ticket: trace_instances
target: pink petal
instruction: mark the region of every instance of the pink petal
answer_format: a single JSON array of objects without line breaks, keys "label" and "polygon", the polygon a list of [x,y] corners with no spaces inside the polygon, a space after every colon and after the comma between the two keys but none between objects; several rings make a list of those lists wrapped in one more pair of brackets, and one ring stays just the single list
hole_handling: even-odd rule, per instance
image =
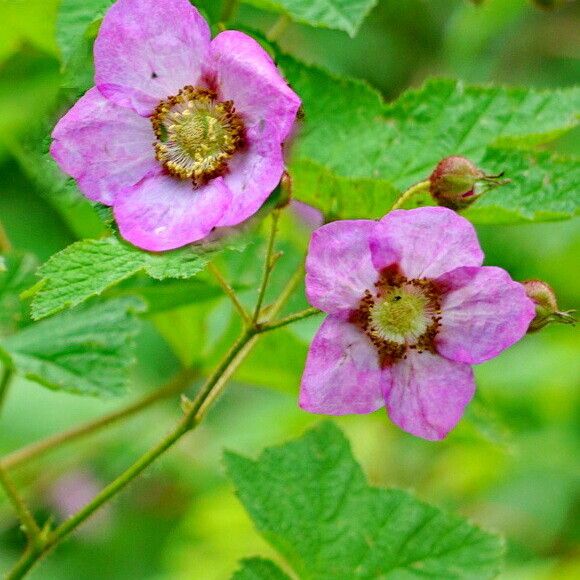
[{"label": "pink petal", "polygon": [[190,180],[181,180],[166,174],[158,174],[147,178],[118,196],[114,208],[114,213],[122,236],[134,245],[150,251],[161,251],[174,249],[204,238],[212,231],[230,202],[231,194],[220,177],[198,189],[194,189]]},{"label": "pink petal", "polygon": [[494,357],[523,337],[535,315],[534,303],[527,297],[523,286],[512,280],[506,271],[496,267],[462,267],[447,273],[436,280],[447,290],[442,302],[442,317],[441,326],[437,339],[437,349],[444,356],[452,360],[474,364],[479,363]]},{"label": "pink petal", "polygon": [[247,150],[234,154],[228,163],[228,171],[223,180],[232,193],[232,201],[226,212],[220,221],[219,226],[226,226],[237,225],[255,213],[262,205],[279,183],[284,169],[284,164],[280,142],[264,124],[261,131],[256,127],[247,132],[248,143]]},{"label": "pink petal", "polygon": [[443,207],[427,207],[410,210],[397,210],[385,215],[370,242],[373,262],[378,270],[397,263],[408,278],[434,278],[459,266],[480,266],[483,261],[483,255],[474,228],[467,220],[451,210]]},{"label": "pink petal", "polygon": [[50,151],[61,169],[76,179],[80,189],[88,198],[108,205],[112,204],[119,190],[132,186],[146,175],[157,170],[158,164],[155,158],[153,144],[155,138],[150,121],[141,117],[134,112],[118,106],[106,100],[96,88],[92,88],[60,119],[52,133],[53,142]]},{"label": "pink petal", "polygon": [[160,100],[175,94],[186,85],[196,85],[201,77],[203,64],[208,58],[211,35],[207,23],[188,0],[118,0],[106,13],[94,46],[95,68],[95,83],[105,96],[120,105],[132,108],[145,117],[151,113]]},{"label": "pink petal", "polygon": [[288,86],[271,58],[256,41],[244,33],[227,30],[215,37],[211,43],[212,67],[222,100],[232,100],[236,108],[242,115],[247,127],[254,127],[266,123],[276,129],[280,143],[287,137],[292,127],[301,103],[300,99]]},{"label": "pink petal", "polygon": [[352,325],[330,316],[323,322],[310,347],[302,380],[299,403],[301,408],[311,413],[335,415],[371,413],[384,405],[380,387],[381,372],[376,351],[365,335]]},{"label": "pink petal", "polygon": [[378,224],[372,220],[343,220],[329,223],[313,232],[306,261],[306,292],[309,302],[314,306],[328,313],[346,319],[350,312],[357,307],[366,289],[372,289],[379,276],[372,263],[369,247],[369,239]]},{"label": "pink petal", "polygon": [[416,436],[431,440],[442,440],[462,417],[465,407],[473,397],[475,390],[473,373],[469,365],[450,361],[440,356],[425,351],[421,353],[410,351],[407,358],[400,361],[392,367],[390,380],[384,386],[385,401],[390,419],[403,430]]}]

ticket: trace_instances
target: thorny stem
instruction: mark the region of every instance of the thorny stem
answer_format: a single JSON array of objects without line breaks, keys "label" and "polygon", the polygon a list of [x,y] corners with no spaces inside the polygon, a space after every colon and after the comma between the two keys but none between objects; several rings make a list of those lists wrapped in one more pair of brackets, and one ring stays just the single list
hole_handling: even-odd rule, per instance
[{"label": "thorny stem", "polygon": [[234,290],[226,280],[218,269],[213,263],[209,263],[208,268],[214,276],[223,290],[230,299],[236,309],[242,318],[245,324],[248,325],[253,321],[249,314],[239,300]]},{"label": "thorny stem", "polygon": [[86,436],[96,433],[102,429],[131,416],[150,406],[155,403],[185,390],[197,374],[196,370],[190,368],[182,371],[161,388],[141,398],[129,405],[99,418],[29,445],[8,455],[0,461],[0,468],[7,470],[15,468],[31,460],[35,459],[60,446],[71,443]]},{"label": "thorny stem", "polygon": [[233,17],[237,9],[239,4],[239,0],[224,0],[221,14],[220,18],[220,22],[225,23],[229,22]]},{"label": "thorny stem", "polygon": [[[35,544],[31,544],[20,560],[7,575],[7,580],[16,580],[24,577],[33,566],[62,540],[69,535],[105,503],[125,487],[152,463],[186,434],[197,426],[211,405],[215,401],[229,378],[250,351],[257,340],[259,334],[271,329],[259,329],[254,324],[251,328],[246,328],[201,388],[194,400],[186,405],[185,414],[174,429],[155,446],[139,458],[134,464],[107,486],[89,503],[78,512],[55,529],[52,533],[48,533]],[[276,301],[268,310],[268,325],[281,310],[301,279],[303,271],[301,267],[295,273]]]},{"label": "thorny stem", "polygon": [[3,467],[0,467],[0,483],[4,489],[9,499],[16,511],[31,545],[37,542],[41,535],[41,531],[25,501],[20,495],[16,487],[9,476],[6,472]]},{"label": "thorny stem", "polygon": [[283,14],[278,19],[267,32],[266,35],[267,41],[274,42],[278,40],[285,30],[290,22],[290,16]]},{"label": "thorny stem", "polygon": [[403,193],[396,201],[392,207],[390,211],[401,208],[409,199],[415,195],[428,192],[430,187],[430,180],[426,180],[416,184],[412,186]]},{"label": "thorny stem", "polygon": [[277,233],[280,210],[277,209],[272,212],[272,224],[268,241],[262,279],[259,290],[258,297],[251,321],[252,325],[255,325],[259,318],[263,303],[271,272],[275,263],[273,252],[275,238]]}]

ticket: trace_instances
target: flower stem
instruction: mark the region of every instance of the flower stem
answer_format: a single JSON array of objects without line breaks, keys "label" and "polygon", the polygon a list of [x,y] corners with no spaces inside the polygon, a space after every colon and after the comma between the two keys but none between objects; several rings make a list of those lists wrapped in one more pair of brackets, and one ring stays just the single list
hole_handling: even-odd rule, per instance
[{"label": "flower stem", "polygon": [[197,374],[197,370],[189,368],[182,371],[161,388],[141,398],[129,405],[97,419],[31,444],[4,457],[0,462],[0,467],[6,470],[10,470],[39,457],[56,448],[70,443],[99,431],[117,422],[136,414],[155,403],[185,390]]},{"label": "flower stem", "polygon": [[11,251],[12,247],[11,243],[7,235],[2,222],[0,222],[0,253],[6,253]]},{"label": "flower stem", "polygon": [[258,294],[258,297],[251,321],[252,325],[256,324],[260,315],[265,294],[268,284],[271,272],[275,263],[275,260],[273,254],[274,243],[278,228],[278,223],[280,214],[280,210],[277,209],[272,212],[272,226],[270,232],[264,265],[263,275]]},{"label": "flower stem", "polygon": [[261,333],[269,331],[283,327],[293,323],[321,313],[319,309],[311,307],[295,313],[273,322],[263,325],[258,328],[258,332]]},{"label": "flower stem", "polygon": [[[186,434],[198,425],[211,405],[217,398],[229,378],[251,350],[259,336],[258,327],[254,326],[246,328],[201,388],[193,401],[188,403],[183,417],[172,431],[110,484],[103,489],[95,498],[69,519],[64,522],[52,532],[40,537],[39,541],[29,547],[7,576],[5,580],[16,580],[24,577],[33,566],[104,504],[130,483],[152,463]],[[302,276],[302,269],[299,269],[293,276],[274,304],[269,308],[268,323],[277,315],[293,292]]]},{"label": "flower stem", "polygon": [[221,23],[226,23],[230,21],[233,17],[237,9],[239,4],[239,0],[224,0],[221,13],[220,20]]},{"label": "flower stem", "polygon": [[233,289],[223,276],[219,270],[214,264],[210,262],[208,268],[214,276],[226,294],[230,299],[246,325],[251,325],[252,319],[249,314],[239,300],[234,290]]},{"label": "flower stem", "polygon": [[2,376],[0,380],[0,414],[2,410],[7,396],[7,394],[14,374],[12,370],[6,367],[3,372]]},{"label": "flower stem", "polygon": [[401,208],[410,198],[417,194],[429,192],[430,184],[430,180],[426,180],[416,184],[412,186],[403,193],[396,201],[392,207],[390,211]]},{"label": "flower stem", "polygon": [[16,487],[7,473],[0,465],[0,483],[5,490],[8,498],[13,505],[16,511],[31,545],[37,542],[41,535],[41,531],[25,501],[20,495]]},{"label": "flower stem", "polygon": [[270,29],[266,32],[266,37],[268,41],[273,42],[277,41],[281,36],[289,24],[291,20],[289,16],[284,14],[277,19]]}]

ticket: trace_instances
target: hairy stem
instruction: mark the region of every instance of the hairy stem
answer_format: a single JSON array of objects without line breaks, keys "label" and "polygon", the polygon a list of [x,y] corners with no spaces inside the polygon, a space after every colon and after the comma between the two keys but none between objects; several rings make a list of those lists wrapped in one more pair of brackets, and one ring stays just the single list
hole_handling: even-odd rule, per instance
[{"label": "hairy stem", "polygon": [[258,332],[261,333],[266,332],[286,326],[300,320],[302,320],[314,315],[322,313],[318,308],[311,307],[295,313],[273,322],[266,324],[262,325],[258,328]]},{"label": "hairy stem", "polygon": [[8,498],[14,507],[22,524],[24,530],[31,544],[35,543],[40,536],[41,531],[25,501],[20,495],[16,487],[7,473],[4,468],[0,467],[0,483],[4,489]]},{"label": "hairy stem", "polygon": [[11,243],[7,235],[3,225],[0,220],[0,253],[6,253],[11,251],[12,247]]},{"label": "hairy stem", "polygon": [[392,207],[390,211],[401,208],[409,199],[415,195],[422,193],[429,193],[430,183],[429,179],[416,184],[412,186],[403,193],[396,201]]},{"label": "hairy stem", "polygon": [[278,228],[278,223],[280,214],[280,210],[274,210],[272,213],[272,224],[268,241],[262,279],[259,290],[258,297],[251,323],[255,325],[260,315],[265,294],[268,284],[271,272],[275,263],[273,256],[273,252],[274,244]]},{"label": "hairy stem", "polygon": [[[123,473],[101,491],[95,498],[69,519],[64,522],[51,533],[46,534],[41,540],[31,545],[7,576],[7,580],[16,580],[24,577],[32,567],[61,541],[69,535],[103,505],[130,483],[152,463],[170,448],[186,434],[197,426],[211,405],[216,400],[229,378],[251,350],[258,337],[258,332],[265,332],[254,325],[245,329],[201,388],[193,401],[187,404],[185,414],[174,429],[155,446],[143,455]],[[277,300],[268,310],[268,323],[279,313],[299,282],[302,276],[302,269],[298,269],[293,276]]]},{"label": "hairy stem", "polygon": [[208,268],[216,279],[226,294],[230,299],[236,309],[242,318],[245,324],[250,325],[252,320],[249,314],[239,300],[235,292],[228,282],[225,279],[217,267],[213,263],[209,263]]},{"label": "hairy stem", "polygon": [[0,467],[10,470],[39,457],[56,448],[73,442],[84,437],[88,436],[124,419],[136,414],[142,410],[164,399],[184,391],[190,384],[197,374],[196,369],[185,369],[178,374],[161,388],[141,398],[129,405],[97,419],[31,444],[4,457],[0,462]]},{"label": "hairy stem", "polygon": [[224,0],[223,4],[220,18],[220,22],[225,23],[229,22],[233,17],[237,9],[239,4],[239,0]]},{"label": "hairy stem", "polygon": [[280,16],[272,26],[266,33],[266,37],[270,42],[274,42],[278,40],[281,36],[291,21],[289,16],[285,15]]},{"label": "hairy stem", "polygon": [[4,405],[13,376],[13,371],[7,367],[2,371],[2,376],[0,380],[0,413],[1,413]]}]

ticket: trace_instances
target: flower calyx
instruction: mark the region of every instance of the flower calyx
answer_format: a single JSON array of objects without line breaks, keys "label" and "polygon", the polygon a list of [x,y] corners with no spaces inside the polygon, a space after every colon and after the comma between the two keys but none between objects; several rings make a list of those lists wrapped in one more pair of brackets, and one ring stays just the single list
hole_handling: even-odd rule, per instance
[{"label": "flower calyx", "polygon": [[573,316],[574,311],[561,311],[558,306],[556,296],[554,290],[545,282],[540,280],[533,279],[522,282],[527,295],[534,303],[536,308],[536,315],[530,324],[528,331],[530,333],[540,330],[549,324],[555,322],[567,324],[575,324],[577,319]]},{"label": "flower calyx", "polygon": [[509,183],[510,179],[502,179],[503,173],[492,175],[486,174],[467,158],[456,156],[451,156],[441,160],[429,178],[430,185],[429,190],[431,195],[439,205],[457,211],[465,209],[471,205],[486,192],[493,188]]}]

